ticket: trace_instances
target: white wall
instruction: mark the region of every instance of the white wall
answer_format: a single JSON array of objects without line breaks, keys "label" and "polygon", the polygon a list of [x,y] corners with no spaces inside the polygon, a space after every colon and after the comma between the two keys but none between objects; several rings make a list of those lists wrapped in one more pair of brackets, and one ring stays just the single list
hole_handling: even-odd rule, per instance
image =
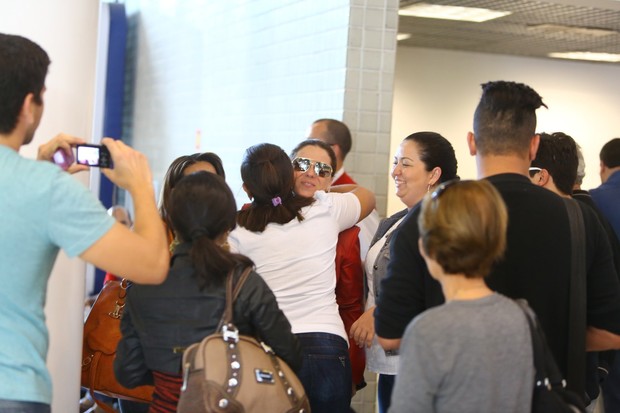
[{"label": "white wall", "polygon": [[171,161],[180,155],[201,151],[214,151],[223,159],[228,182],[236,196],[238,205],[249,201],[241,188],[240,165],[244,151],[249,146],[263,142],[275,143],[288,152],[304,138],[312,121],[319,118],[334,118],[344,120],[352,130],[354,145],[345,165],[355,179],[378,193],[379,211],[385,212],[387,179],[381,168],[388,160],[398,4],[396,0],[309,0],[201,2],[127,0],[128,14],[137,21],[137,49],[134,112],[131,136],[125,137],[150,158],[155,178],[160,184]]},{"label": "white wall", "polygon": [[138,16],[135,102],[132,138],[134,146],[149,156],[156,181],[161,181],[171,161],[181,155],[201,151],[213,151],[222,157],[227,174],[227,181],[236,195],[238,204],[249,202],[241,188],[240,165],[245,148],[261,142],[276,143],[288,151],[304,138],[307,128],[313,120],[322,117],[342,118],[345,87],[347,40],[350,8],[348,0],[332,0],[310,1],[290,0],[275,2],[266,1],[198,2],[128,0],[127,5],[128,14]]},{"label": "white wall", "polygon": [[[528,84],[542,96],[549,109],[538,109],[538,132],[562,131],[572,136],[582,147],[586,163],[586,175],[583,188],[587,190],[600,184],[598,173],[598,154],[603,144],[612,138],[620,136],[620,67],[615,65],[565,61],[430,49],[398,47],[397,51],[392,128],[392,154],[403,138],[413,132],[427,130],[441,133],[454,145],[459,165],[459,175],[463,178],[476,178],[475,159],[469,155],[466,144],[466,133],[472,129],[473,114],[481,93],[480,84],[492,80],[509,80]],[[395,195],[391,180],[388,201],[388,215],[402,209],[401,201]]]},{"label": "white wall", "polygon": [[[28,157],[36,157],[36,147],[61,131],[88,139],[91,135],[94,84],[97,25],[99,5],[97,0],[66,0],[42,1],[36,0],[0,0],[0,32],[25,36],[36,42],[46,50],[52,61],[46,83],[47,91],[44,96],[45,110],[42,121],[33,143],[22,149],[21,154]],[[48,365],[51,371],[54,388],[52,411],[65,413],[78,412],[80,359],[81,355],[81,340],[83,325],[84,281],[84,264],[79,260],[71,260],[60,254],[48,285],[48,296],[46,308],[47,323],[50,331],[50,348],[48,356]],[[89,176],[83,172],[79,178],[86,186]],[[11,288],[7,285],[2,288]]]}]

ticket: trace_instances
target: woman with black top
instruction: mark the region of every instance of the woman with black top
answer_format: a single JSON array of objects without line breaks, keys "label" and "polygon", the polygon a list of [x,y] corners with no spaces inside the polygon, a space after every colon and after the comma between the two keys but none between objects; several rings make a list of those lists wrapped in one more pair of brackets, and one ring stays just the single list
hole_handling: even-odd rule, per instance
[{"label": "woman with black top", "polygon": [[[134,285],[129,289],[121,329],[123,337],[118,347],[115,363],[115,373],[120,383],[129,388],[154,382],[155,390],[149,413],[175,412],[182,382],[181,365],[183,350],[190,345],[200,341],[208,335],[214,333],[225,307],[225,280],[232,269],[237,276],[246,268],[253,265],[252,261],[243,255],[231,253],[222,247],[230,230],[235,227],[236,207],[232,192],[221,177],[207,172],[198,172],[182,178],[172,192],[168,211],[179,243],[172,256],[169,274],[164,283],[156,286]],[[234,303],[234,321],[241,334],[260,336],[293,370],[298,370],[301,364],[301,355],[298,340],[292,333],[290,324],[280,309],[271,290],[256,272],[251,272]]]}]

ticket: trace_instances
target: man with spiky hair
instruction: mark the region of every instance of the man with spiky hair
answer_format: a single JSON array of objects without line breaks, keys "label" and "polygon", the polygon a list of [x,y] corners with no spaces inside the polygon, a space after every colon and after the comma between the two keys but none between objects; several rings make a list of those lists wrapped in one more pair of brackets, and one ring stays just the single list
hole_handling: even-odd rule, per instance
[{"label": "man with spiky hair", "polygon": [[[476,157],[479,178],[488,179],[499,191],[508,207],[509,219],[506,254],[493,270],[487,282],[492,289],[514,298],[525,298],[537,314],[553,354],[570,388],[587,399],[585,395],[585,365],[586,337],[585,328],[575,344],[583,349],[583,357],[569,357],[569,330],[574,319],[569,320],[570,309],[571,237],[569,218],[562,198],[552,192],[532,184],[529,179],[529,167],[537,152],[540,138],[536,133],[536,110],[545,105],[540,95],[527,85],[513,82],[498,81],[482,84],[483,93],[474,115],[474,131],[468,133],[468,144],[471,154]],[[593,211],[582,208],[585,230],[586,261],[587,275],[583,292],[587,304],[585,318],[588,329],[588,350],[617,349],[620,330],[620,287],[613,264],[611,249],[605,233]]]},{"label": "man with spiky hair", "polygon": [[[331,146],[336,156],[336,169],[333,178],[332,186],[351,184],[358,184],[355,180],[346,173],[344,166],[344,162],[352,147],[352,137],[350,129],[345,123],[335,119],[323,118],[314,121],[309,129],[308,138],[321,140]],[[358,223],[360,230],[359,238],[360,242],[360,259],[364,261],[374,235],[378,227],[380,219],[375,209],[371,214],[363,220]]]}]

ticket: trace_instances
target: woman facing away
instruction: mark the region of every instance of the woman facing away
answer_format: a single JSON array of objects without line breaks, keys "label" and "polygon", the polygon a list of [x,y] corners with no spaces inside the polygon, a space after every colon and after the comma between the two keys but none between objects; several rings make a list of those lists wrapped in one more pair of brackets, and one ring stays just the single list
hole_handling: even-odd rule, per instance
[{"label": "woman facing away", "polygon": [[[252,200],[251,206],[238,212],[237,227],[229,236],[231,250],[245,254],[256,263],[258,271],[275,294],[279,305],[291,323],[293,331],[299,339],[303,355],[303,363],[298,375],[308,395],[313,413],[330,412],[348,412],[351,398],[351,373],[346,332],[339,314],[335,296],[335,252],[339,232],[354,225],[371,212],[375,204],[374,194],[360,186],[345,194],[317,191],[312,198],[294,194],[294,175],[292,162],[279,146],[264,143],[250,147],[246,152],[241,167],[241,174],[245,191]],[[316,162],[310,164],[318,174],[324,167]]]},{"label": "woman facing away", "polygon": [[221,158],[217,154],[210,152],[204,152],[202,153],[195,153],[191,155],[183,155],[175,159],[170,165],[164,178],[159,208],[160,214],[166,226],[171,253],[177,244],[174,234],[172,223],[168,211],[170,207],[170,198],[172,190],[183,177],[196,172],[203,171],[209,172],[221,176],[224,180],[226,177],[225,172]]},{"label": "woman facing away", "polygon": [[368,293],[365,313],[352,325],[351,336],[360,347],[366,347],[367,370],[378,373],[377,397],[379,413],[386,413],[389,407],[394,382],[398,369],[399,356],[397,351],[384,351],[376,339],[374,328],[374,314],[376,300],[381,290],[381,282],[386,275],[390,257],[390,245],[394,231],[401,223],[409,211],[420,203],[426,193],[441,183],[457,178],[457,162],[454,150],[449,141],[440,134],[432,132],[417,132],[406,137],[401,143],[394,156],[391,175],[395,183],[397,195],[406,208],[385,219],[381,222],[373,239],[365,261],[365,271],[367,279]]},{"label": "woman facing away", "polygon": [[[232,192],[222,178],[212,173],[198,172],[187,176],[177,183],[169,198],[168,213],[179,243],[172,256],[169,274],[163,284],[154,286],[134,285],[129,289],[121,326],[123,337],[118,346],[114,367],[116,376],[120,383],[129,388],[153,382],[155,389],[149,413],[175,412],[182,382],[181,365],[183,349],[215,332],[225,308],[225,281],[230,271],[234,271],[236,278],[252,263],[247,257],[231,253],[222,247],[230,230],[235,227],[236,207]],[[234,303],[234,321],[241,334],[259,336],[295,371],[301,366],[301,353],[298,340],[291,330],[291,325],[279,308],[274,295],[262,278],[253,270],[247,279]]]},{"label": "woman facing away", "polygon": [[448,412],[477,413],[481,412],[526,413],[531,412],[534,373],[531,335],[525,313],[516,302],[487,288],[484,279],[489,273],[494,263],[503,255],[506,245],[507,212],[504,202],[495,188],[488,181],[450,181],[425,197],[419,219],[419,248],[432,276],[440,283],[446,300],[445,304],[428,310],[417,317],[407,327],[401,343],[399,371],[392,396],[390,413],[413,412]]},{"label": "woman facing away", "polygon": [[[360,243],[359,238],[360,228],[356,225],[339,233],[336,249],[336,283],[335,292],[340,316],[344,324],[345,330],[348,336],[353,323],[363,314],[364,302],[364,283],[362,262],[360,258]],[[356,185],[339,185],[331,188],[332,181],[336,168],[336,156],[331,146],[323,141],[315,139],[308,139],[301,142],[291,151],[290,155],[293,165],[295,181],[294,190],[295,194],[306,197],[313,197],[316,191],[330,191],[343,193],[356,188]],[[364,380],[365,360],[365,354],[363,349],[350,343],[349,348],[349,354],[352,371],[352,394],[366,385]]]}]

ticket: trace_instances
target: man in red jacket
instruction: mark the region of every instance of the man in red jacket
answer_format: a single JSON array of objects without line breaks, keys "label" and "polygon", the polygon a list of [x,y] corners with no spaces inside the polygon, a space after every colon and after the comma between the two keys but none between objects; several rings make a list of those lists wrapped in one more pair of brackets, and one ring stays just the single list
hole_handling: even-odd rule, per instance
[{"label": "man in red jacket", "polygon": [[[308,135],[308,139],[317,139],[327,143],[331,146],[336,156],[336,171],[333,177],[332,186],[348,184],[358,184],[344,171],[344,161],[352,146],[352,135],[347,125],[340,121],[333,119],[322,118],[313,122],[310,128]],[[358,223],[360,230],[359,238],[360,242],[360,259],[364,262],[371,241],[378,227],[380,219],[376,209],[370,215]]]},{"label": "man in red jacket", "polygon": [[344,161],[352,146],[352,142],[351,133],[347,125],[340,121],[333,119],[317,119],[311,126],[308,138],[318,139],[327,143],[331,146],[335,153],[337,162],[335,176],[334,174],[332,185],[353,184],[357,183],[344,171]]}]

